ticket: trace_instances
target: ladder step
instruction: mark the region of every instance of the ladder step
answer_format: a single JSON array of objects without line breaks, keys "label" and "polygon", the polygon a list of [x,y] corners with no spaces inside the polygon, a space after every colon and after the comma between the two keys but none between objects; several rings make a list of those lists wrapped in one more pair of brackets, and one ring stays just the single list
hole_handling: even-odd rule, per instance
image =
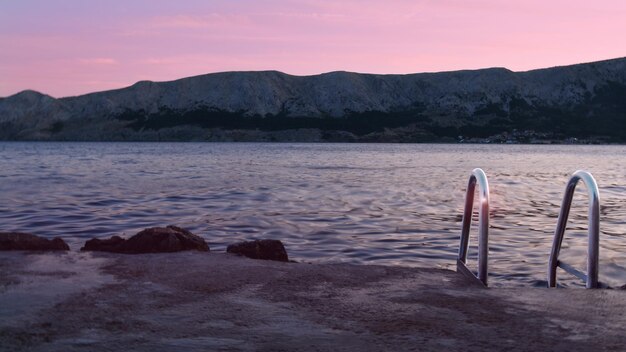
[{"label": "ladder step", "polygon": [[486,287],[487,285],[478,278],[475,273],[470,270],[466,265],[465,263],[460,260],[457,260],[457,272],[473,280],[481,285]]},{"label": "ladder step", "polygon": [[585,282],[587,281],[587,275],[580,271],[575,268],[569,264],[566,263],[558,259],[557,266],[561,268],[570,274],[575,276]]}]

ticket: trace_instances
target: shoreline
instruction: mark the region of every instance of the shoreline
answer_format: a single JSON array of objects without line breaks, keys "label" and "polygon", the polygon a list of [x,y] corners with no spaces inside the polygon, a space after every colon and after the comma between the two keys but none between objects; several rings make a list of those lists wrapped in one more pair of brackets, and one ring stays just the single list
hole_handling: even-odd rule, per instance
[{"label": "shoreline", "polygon": [[276,144],[370,144],[398,144],[402,145],[417,144],[450,145],[533,145],[581,145],[604,146],[621,146],[626,145],[626,142],[609,142],[592,139],[585,139],[577,140],[576,138],[539,140],[531,142],[499,140],[493,140],[489,137],[487,138],[470,138],[458,140],[450,139],[415,141],[392,140],[386,141],[352,140],[341,141],[316,139],[310,140],[295,140],[241,139],[170,139],[118,139],[96,140],[52,139],[0,139],[0,143],[208,143],[223,144],[232,143],[243,144],[247,143]]},{"label": "shoreline", "polygon": [[621,329],[626,321],[626,291],[534,288],[485,288],[455,272],[442,269],[396,267],[372,265],[287,263],[249,259],[222,253],[188,252],[132,255],[80,252],[56,253],[0,252],[0,338],[4,349],[20,351],[136,350],[143,351],[182,349],[191,351],[212,350],[250,351],[255,350],[443,350],[477,349],[484,350],[558,350],[621,349],[626,341]]}]

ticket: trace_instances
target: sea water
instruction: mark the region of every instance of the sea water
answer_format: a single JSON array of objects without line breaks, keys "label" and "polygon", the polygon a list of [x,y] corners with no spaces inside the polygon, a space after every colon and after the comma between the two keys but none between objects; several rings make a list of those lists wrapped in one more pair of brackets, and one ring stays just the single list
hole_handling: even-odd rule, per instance
[{"label": "sea water", "polygon": [[[564,189],[571,173],[579,169],[589,170],[598,181],[601,199],[600,280],[614,286],[626,284],[626,146],[543,145],[395,144],[146,143],[78,143],[0,142],[0,231],[22,231],[49,237],[61,236],[77,251],[87,239],[115,235],[130,236],[144,228],[172,224],[186,228],[206,239],[213,251],[224,251],[227,244],[242,240],[270,238],[283,240],[291,259],[316,263],[350,263],[455,268],[466,186],[471,170],[480,166],[486,173],[491,187],[490,232],[490,284],[494,286],[545,286],[548,258]],[[584,271],[587,251],[587,197],[584,185],[580,183],[576,192],[560,258]],[[469,267],[476,267],[476,221],[471,230]],[[559,272],[559,282],[569,286],[583,285],[566,273]]]}]

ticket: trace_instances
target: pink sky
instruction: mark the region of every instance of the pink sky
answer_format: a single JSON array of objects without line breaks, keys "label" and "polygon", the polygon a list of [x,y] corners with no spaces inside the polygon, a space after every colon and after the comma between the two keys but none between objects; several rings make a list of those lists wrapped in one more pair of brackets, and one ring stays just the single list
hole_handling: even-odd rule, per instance
[{"label": "pink sky", "polygon": [[525,0],[390,0],[384,1],[362,0],[341,1],[283,0],[190,0],[186,1],[156,0],[21,0],[17,1],[0,1],[0,97],[14,94],[25,89],[33,89],[58,97],[124,87],[141,80],[164,81],[213,72],[237,70],[277,70],[296,75],[307,75],[339,70],[375,73],[408,73],[492,67],[506,67],[515,71],[593,61],[626,56],[626,1],[620,0]]}]

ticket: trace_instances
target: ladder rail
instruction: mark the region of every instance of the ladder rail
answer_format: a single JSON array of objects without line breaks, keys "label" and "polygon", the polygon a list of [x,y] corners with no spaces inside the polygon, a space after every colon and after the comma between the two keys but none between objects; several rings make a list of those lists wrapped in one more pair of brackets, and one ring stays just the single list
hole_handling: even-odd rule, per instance
[{"label": "ladder rail", "polygon": [[466,194],[460,241],[460,246],[457,261],[457,271],[467,274],[473,274],[466,266],[468,253],[470,226],[471,225],[475,190],[477,183],[479,187],[479,223],[478,254],[478,273],[477,278],[481,281],[484,286],[488,286],[488,254],[489,250],[488,243],[489,217],[489,187],[486,175],[482,169],[476,167],[472,172],[469,178]]},{"label": "ladder rail", "polygon": [[[598,277],[599,275],[599,246],[600,198],[597,183],[590,173],[582,170],[578,170],[572,174],[567,184],[558,219],[548,265],[548,287],[556,287],[556,275],[557,267],[561,267],[568,272],[580,278],[583,276],[586,283],[586,288],[595,288],[599,287]],[[588,242],[587,275],[583,274],[569,265],[563,262],[558,259],[563,240],[574,192],[579,181],[582,181],[586,186],[589,199],[588,214]]]}]

